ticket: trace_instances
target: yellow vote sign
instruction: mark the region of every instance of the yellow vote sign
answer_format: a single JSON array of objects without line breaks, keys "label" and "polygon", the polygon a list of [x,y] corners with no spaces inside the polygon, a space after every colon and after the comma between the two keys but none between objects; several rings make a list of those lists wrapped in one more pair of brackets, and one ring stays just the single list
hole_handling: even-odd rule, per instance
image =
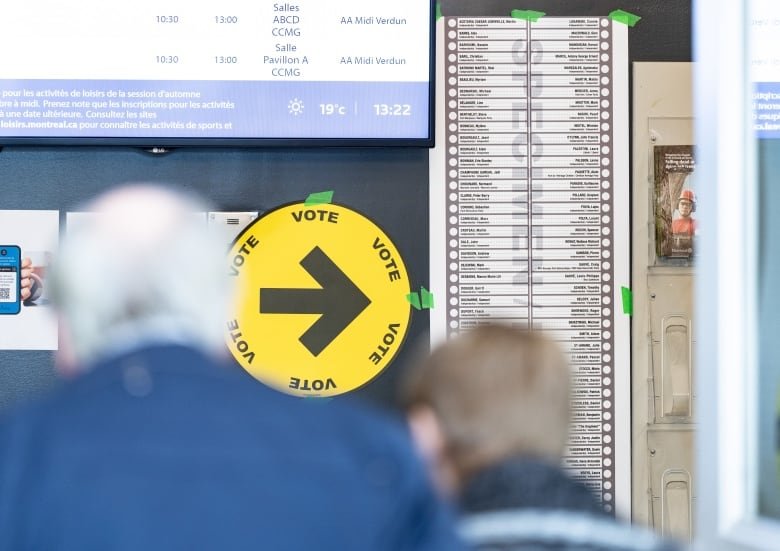
[{"label": "yellow vote sign", "polygon": [[237,299],[232,317],[227,321],[226,342],[235,359],[255,378],[283,392],[301,396],[333,396],[351,391],[369,382],[391,363],[404,341],[410,321],[410,304],[404,299],[411,289],[408,274],[398,250],[384,231],[362,214],[343,206],[332,204],[305,205],[298,203],[280,207],[255,220],[234,242],[228,257],[228,271],[237,283]]}]

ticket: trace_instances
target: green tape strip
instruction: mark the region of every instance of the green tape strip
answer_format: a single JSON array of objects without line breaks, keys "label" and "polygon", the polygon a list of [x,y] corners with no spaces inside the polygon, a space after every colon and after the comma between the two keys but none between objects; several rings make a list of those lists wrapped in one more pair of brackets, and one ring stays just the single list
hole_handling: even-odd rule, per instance
[{"label": "green tape strip", "polygon": [[406,300],[416,309],[420,311],[422,307],[419,294],[415,292],[406,295]]},{"label": "green tape strip", "polygon": [[633,295],[631,290],[624,286],[621,287],[622,299],[623,313],[631,316],[633,313]]},{"label": "green tape strip", "polygon": [[608,17],[614,21],[625,24],[633,28],[641,18],[641,17],[626,11],[618,9],[611,12]]},{"label": "green tape strip", "polygon": [[310,206],[322,204],[330,204],[332,201],[334,193],[333,191],[324,191],[326,192],[311,193],[306,199],[303,206]]},{"label": "green tape strip", "polygon": [[425,287],[421,287],[421,293],[420,291],[421,299],[421,304],[423,309],[430,309],[434,308],[434,298],[433,294],[428,291]]},{"label": "green tape strip", "polygon": [[547,14],[544,12],[532,10],[525,10],[513,9],[510,14],[512,18],[530,21],[531,22],[536,22]]},{"label": "green tape strip", "polygon": [[436,5],[435,20],[438,21],[443,15],[441,9],[441,3],[437,1]]}]

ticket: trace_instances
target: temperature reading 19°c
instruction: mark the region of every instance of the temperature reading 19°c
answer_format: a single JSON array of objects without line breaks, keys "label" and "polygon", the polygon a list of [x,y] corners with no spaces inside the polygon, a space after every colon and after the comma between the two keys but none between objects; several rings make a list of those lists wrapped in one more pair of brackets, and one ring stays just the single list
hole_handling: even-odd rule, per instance
[{"label": "temperature reading 19\u00b0c", "polygon": [[321,114],[326,116],[337,115],[343,116],[347,114],[347,107],[344,105],[336,103],[325,103],[320,105]]}]

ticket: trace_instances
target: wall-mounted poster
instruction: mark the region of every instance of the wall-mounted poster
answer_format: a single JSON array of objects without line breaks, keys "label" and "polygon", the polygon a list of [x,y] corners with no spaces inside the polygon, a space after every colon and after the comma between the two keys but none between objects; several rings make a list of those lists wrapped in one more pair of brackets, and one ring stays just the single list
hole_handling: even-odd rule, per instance
[{"label": "wall-mounted poster", "polygon": [[257,218],[259,213],[256,211],[249,211],[245,212],[211,212],[207,213],[207,217],[209,228],[224,241],[227,250],[235,239],[243,230],[248,225]]},{"label": "wall-mounted poster", "polygon": [[[244,212],[196,212],[192,214],[196,219],[208,225],[210,229],[218,238],[224,242],[226,250],[228,249],[235,238],[246,226],[258,217],[258,211],[248,211]],[[93,214],[89,212],[68,212],[66,216],[67,231],[79,224],[89,223]]]},{"label": "wall-mounted poster", "polygon": [[697,191],[694,184],[694,154],[692,145],[679,145],[677,146],[655,146],[654,151],[656,253],[658,257],[691,259],[695,254],[695,239],[698,229],[696,217]]},{"label": "wall-mounted poster", "polygon": [[56,317],[50,307],[50,286],[47,280],[48,270],[57,248],[59,232],[59,211],[0,211],[0,350],[56,350],[58,346],[58,331]]}]

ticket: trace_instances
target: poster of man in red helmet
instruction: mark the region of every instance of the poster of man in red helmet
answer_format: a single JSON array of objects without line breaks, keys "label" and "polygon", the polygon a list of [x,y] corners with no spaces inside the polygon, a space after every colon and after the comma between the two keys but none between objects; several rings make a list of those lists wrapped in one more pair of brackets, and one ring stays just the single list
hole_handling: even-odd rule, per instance
[{"label": "poster of man in red helmet", "polygon": [[694,256],[696,236],[698,231],[698,224],[695,217],[697,198],[694,183],[694,159],[693,146],[687,145],[678,146],[658,146],[654,148],[655,216],[655,233],[656,253],[659,258],[684,258],[689,259]]}]

